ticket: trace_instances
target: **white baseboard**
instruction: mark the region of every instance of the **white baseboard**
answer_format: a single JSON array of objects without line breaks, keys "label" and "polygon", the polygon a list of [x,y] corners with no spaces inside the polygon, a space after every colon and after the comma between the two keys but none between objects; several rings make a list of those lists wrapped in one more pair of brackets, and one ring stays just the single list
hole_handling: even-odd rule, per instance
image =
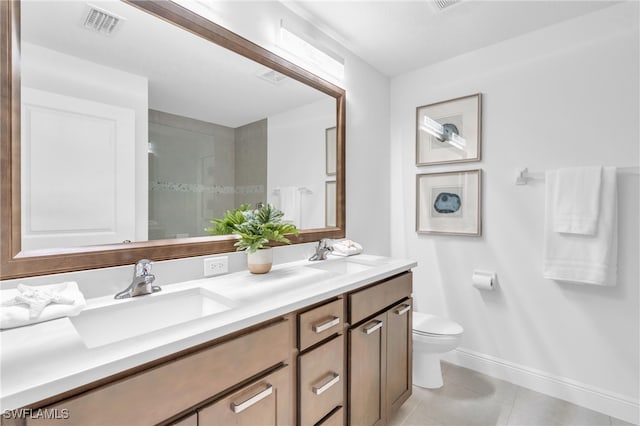
[{"label": "white baseboard", "polygon": [[448,362],[477,371],[484,374],[560,399],[570,402],[637,425],[640,423],[640,402],[630,397],[598,388],[566,378],[507,361],[502,359],[463,348],[459,348],[444,355],[442,359]]}]

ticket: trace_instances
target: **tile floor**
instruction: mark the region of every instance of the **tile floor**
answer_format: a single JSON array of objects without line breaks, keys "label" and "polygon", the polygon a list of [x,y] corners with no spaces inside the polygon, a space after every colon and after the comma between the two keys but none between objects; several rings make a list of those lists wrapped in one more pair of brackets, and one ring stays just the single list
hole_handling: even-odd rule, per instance
[{"label": "tile floor", "polygon": [[467,369],[443,362],[442,364],[445,386],[436,390],[429,390],[414,386],[412,394],[392,420],[391,426],[632,426],[631,424],[591,410],[503,381]]}]

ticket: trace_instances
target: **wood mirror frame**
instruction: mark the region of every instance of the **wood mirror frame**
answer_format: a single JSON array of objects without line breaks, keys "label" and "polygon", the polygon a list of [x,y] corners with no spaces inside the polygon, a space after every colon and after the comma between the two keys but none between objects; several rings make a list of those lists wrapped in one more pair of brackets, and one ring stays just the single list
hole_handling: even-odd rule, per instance
[{"label": "wood mirror frame", "polygon": [[[231,236],[217,237],[201,237],[53,249],[22,251],[21,246],[20,115],[20,0],[0,1],[0,104],[1,108],[0,123],[0,279],[8,279],[133,264],[139,259],[166,260],[234,251],[235,238]],[[194,34],[288,76],[320,91],[336,99],[337,141],[336,208],[336,227],[301,230],[300,236],[292,238],[292,243],[312,242],[324,238],[343,238],[345,234],[345,91],[263,48],[216,24],[174,3],[167,1],[121,0]]]}]

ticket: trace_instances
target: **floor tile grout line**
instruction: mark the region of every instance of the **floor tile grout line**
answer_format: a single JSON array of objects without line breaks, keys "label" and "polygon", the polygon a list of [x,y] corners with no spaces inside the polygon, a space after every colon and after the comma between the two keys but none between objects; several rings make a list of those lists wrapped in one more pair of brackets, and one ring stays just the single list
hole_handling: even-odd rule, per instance
[{"label": "floor tile grout line", "polygon": [[516,406],[516,403],[521,396],[521,393],[525,388],[519,385],[514,384],[515,388],[515,394],[512,403],[513,404],[511,410],[509,414],[509,418],[507,420],[506,426],[518,426],[516,425],[512,425],[510,424],[511,418],[514,413],[514,410]]},{"label": "floor tile grout line", "polygon": [[509,412],[506,417],[505,421],[504,426],[509,426],[510,422],[511,415],[513,410],[513,402],[512,404],[509,408]]},{"label": "floor tile grout line", "polygon": [[516,385],[514,385],[515,389],[515,394],[511,401],[508,414],[506,417],[505,421],[504,426],[508,426],[510,425],[510,421],[515,405],[516,399],[518,398],[518,394],[520,390],[520,386]]},{"label": "floor tile grout line", "polygon": [[402,426],[406,426],[403,424],[405,423],[410,419],[412,414],[416,411],[417,411],[420,406],[427,403],[426,395],[427,395],[424,391],[425,388],[419,388],[418,394],[419,393],[418,403],[416,404],[415,405],[411,411],[411,412],[405,419]]},{"label": "floor tile grout line", "polygon": [[420,402],[414,406],[412,410],[407,414],[400,425],[401,426],[406,426],[406,423],[409,419],[413,413],[415,411],[422,400],[420,400]]}]

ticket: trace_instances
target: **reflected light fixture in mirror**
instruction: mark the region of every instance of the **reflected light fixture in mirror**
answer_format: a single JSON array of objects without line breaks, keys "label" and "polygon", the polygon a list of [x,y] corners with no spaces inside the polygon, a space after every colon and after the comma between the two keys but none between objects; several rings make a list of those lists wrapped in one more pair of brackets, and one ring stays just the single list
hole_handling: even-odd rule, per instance
[{"label": "reflected light fixture in mirror", "polygon": [[425,115],[420,128],[432,135],[439,141],[444,143],[448,143],[457,148],[462,149],[466,146],[466,140],[460,136],[458,128],[455,124],[447,123],[442,124]]},{"label": "reflected light fixture in mirror", "polygon": [[[2,86],[2,112],[0,150],[2,165],[0,204],[2,219],[0,223],[0,278],[4,279],[130,264],[141,258],[161,260],[233,251],[234,238],[205,236],[168,240],[144,241],[36,250],[26,250],[22,248],[21,217],[21,159],[20,62],[20,2],[0,2],[0,18],[2,22],[1,68]],[[301,68],[217,25],[171,2],[149,2],[127,1],[132,5],[183,30],[242,55],[274,71],[306,85],[327,95],[335,100],[335,121],[337,130],[336,217],[336,227],[304,229],[294,243],[317,241],[322,237],[339,238],[345,236],[344,227],[344,134],[345,94],[343,89],[329,83]],[[144,144],[145,156],[149,145]]]}]

